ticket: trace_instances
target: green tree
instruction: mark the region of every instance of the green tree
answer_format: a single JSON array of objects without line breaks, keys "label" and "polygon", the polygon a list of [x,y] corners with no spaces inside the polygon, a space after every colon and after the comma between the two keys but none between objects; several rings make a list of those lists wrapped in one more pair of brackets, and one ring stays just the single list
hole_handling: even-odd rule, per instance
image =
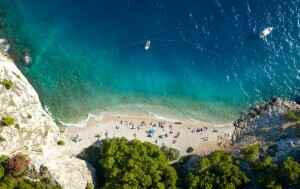
[{"label": "green tree", "polygon": [[257,145],[251,145],[253,146],[249,146],[243,149],[242,151],[242,155],[244,159],[245,160],[251,163],[254,163],[257,159],[259,155],[259,146]]},{"label": "green tree", "polygon": [[0,164],[0,180],[4,175],[5,174],[3,166]]},{"label": "green tree", "polygon": [[5,183],[0,183],[0,189],[9,189]]},{"label": "green tree", "polygon": [[253,172],[254,170],[255,179],[256,183],[261,187],[266,188],[280,188],[281,186],[279,181],[278,174],[279,169],[278,165],[272,162],[272,158],[269,156],[268,156],[260,162],[256,162],[252,164]]},{"label": "green tree", "polygon": [[216,151],[212,156],[208,158],[204,158],[200,160],[198,165],[192,173],[189,173],[186,179],[186,183],[187,187],[191,189],[202,188],[206,189],[219,188],[227,188],[229,189],[238,187],[250,181],[246,176],[246,174],[240,170],[237,162],[233,160],[232,156],[222,151]]},{"label": "green tree", "polygon": [[[158,188],[175,188],[177,177],[175,170],[168,163],[166,156],[157,146],[147,142],[141,143],[143,142],[137,140],[129,141],[126,139],[115,138],[110,140],[104,140],[100,148],[98,156],[99,162],[105,178],[104,189],[117,188],[123,189]],[[89,157],[90,150],[85,150],[85,156]]]},{"label": "green tree", "polygon": [[279,174],[281,178],[287,186],[288,185],[295,185],[300,184],[300,164],[292,158],[290,157],[288,157],[283,163],[283,164],[280,170],[280,174]]},{"label": "green tree", "polygon": [[161,149],[165,154],[167,157],[169,161],[173,161],[178,159],[180,156],[180,151],[174,148],[169,147],[165,146],[162,146]]}]

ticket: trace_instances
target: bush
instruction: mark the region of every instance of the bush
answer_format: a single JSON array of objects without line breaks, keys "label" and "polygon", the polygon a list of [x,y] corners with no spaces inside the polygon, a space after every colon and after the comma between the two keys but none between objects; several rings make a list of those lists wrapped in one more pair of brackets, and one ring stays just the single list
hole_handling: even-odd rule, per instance
[{"label": "bush", "polygon": [[16,76],[19,80],[21,78],[20,75],[16,75]]},{"label": "bush", "polygon": [[8,186],[4,183],[0,183],[0,189],[8,189]]},{"label": "bush", "polygon": [[269,132],[269,128],[263,128],[261,132],[263,133],[261,134],[265,134]]},{"label": "bush", "polygon": [[3,177],[5,172],[4,173],[4,169],[2,165],[0,165],[0,178],[2,178]]},{"label": "bush", "polygon": [[66,143],[62,140],[59,140],[57,143],[58,145],[62,146]]},{"label": "bush", "polygon": [[28,165],[30,161],[29,161],[28,157],[22,154],[18,154],[12,158],[11,157],[8,161],[8,170],[15,176],[17,176],[24,172],[27,168]]},{"label": "bush", "polygon": [[15,127],[16,129],[20,129],[20,125],[18,124],[16,124]]},{"label": "bush", "polygon": [[41,148],[40,147],[37,151],[40,153],[43,153],[43,149]]},{"label": "bush", "polygon": [[6,175],[2,181],[2,183],[6,184],[8,189],[13,188],[15,188],[17,186],[17,182],[15,178],[10,174],[8,175]]},{"label": "bush", "polygon": [[7,140],[3,137],[1,136],[0,136],[0,142],[3,142]]},{"label": "bush", "polygon": [[14,124],[14,120],[15,121],[13,117],[10,117],[8,116],[4,118],[3,117],[2,121],[5,126],[9,126]]},{"label": "bush", "polygon": [[0,82],[2,83],[1,84],[5,86],[7,90],[8,88],[8,90],[11,89],[13,86],[13,82],[12,81],[4,80]]},{"label": "bush", "polygon": [[30,115],[29,113],[27,116],[28,119],[31,119],[32,117],[31,113]]},{"label": "bush", "polygon": [[194,151],[195,150],[191,147],[188,147],[186,151],[188,153],[190,153]]},{"label": "bush", "polygon": [[286,116],[286,120],[289,121],[300,121],[300,117],[296,116],[295,112],[288,112]]},{"label": "bush", "polygon": [[253,146],[249,146],[245,148],[242,150],[242,154],[244,159],[245,160],[251,163],[256,162],[254,161],[258,158],[259,154],[259,146],[257,145],[251,145]]},{"label": "bush", "polygon": [[165,154],[167,157],[169,161],[173,161],[179,158],[180,154],[180,151],[174,148],[163,146],[162,148],[161,146],[161,149]]},{"label": "bush", "polygon": [[86,189],[94,189],[94,185],[91,183],[87,183]]}]

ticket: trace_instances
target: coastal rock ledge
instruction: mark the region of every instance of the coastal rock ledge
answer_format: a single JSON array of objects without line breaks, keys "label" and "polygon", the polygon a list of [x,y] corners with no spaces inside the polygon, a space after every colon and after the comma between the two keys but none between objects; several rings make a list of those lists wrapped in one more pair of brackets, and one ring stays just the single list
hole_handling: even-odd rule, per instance
[{"label": "coastal rock ledge", "polygon": [[5,155],[12,156],[18,153],[27,154],[31,160],[29,167],[36,173],[37,178],[43,174],[45,174],[60,185],[65,189],[84,189],[87,185],[87,183],[92,183],[91,168],[86,162],[71,156],[68,146],[60,146],[56,143],[60,140],[65,140],[65,136],[61,133],[59,128],[43,108],[41,104],[37,93],[18,69],[12,60],[0,53],[0,81],[12,81],[13,85],[11,89],[7,89],[4,85],[0,84],[0,118],[2,119],[8,116],[14,118],[14,124],[10,126],[0,126],[0,155]]},{"label": "coastal rock ledge", "polygon": [[300,123],[296,121],[287,120],[287,114],[290,112],[300,112],[300,105],[293,101],[286,99],[282,99],[275,97],[270,100],[265,102],[264,102],[257,106],[252,108],[249,112],[241,116],[234,124],[235,129],[232,136],[232,141],[235,148],[239,151],[244,147],[255,143],[259,143],[261,148],[266,152],[270,152],[267,154],[272,154],[274,160],[279,159],[277,160],[283,159],[288,155],[299,154],[300,148],[300,139],[297,135],[297,129],[295,126]]}]

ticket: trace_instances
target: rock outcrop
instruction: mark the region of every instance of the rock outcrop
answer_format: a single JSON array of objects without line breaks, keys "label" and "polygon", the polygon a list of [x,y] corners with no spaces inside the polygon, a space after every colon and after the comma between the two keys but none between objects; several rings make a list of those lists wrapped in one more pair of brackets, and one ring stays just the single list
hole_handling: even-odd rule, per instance
[{"label": "rock outcrop", "polygon": [[260,143],[262,148],[270,152],[271,150],[275,160],[285,156],[295,150],[300,150],[300,140],[295,134],[295,128],[287,129],[291,126],[296,124],[293,122],[288,122],[286,119],[286,114],[291,111],[296,112],[300,111],[300,105],[293,101],[285,99],[274,97],[274,98],[257,106],[253,108],[234,123],[235,128],[234,132],[232,136],[232,140],[235,147],[242,147],[250,145],[254,143]]},{"label": "rock outcrop", "polygon": [[42,107],[37,93],[18,69],[15,65],[14,62],[4,55],[0,54],[0,81],[7,80],[13,82],[13,86],[11,89],[7,89],[4,85],[0,84],[0,118],[3,118],[7,116],[13,117],[15,121],[12,126],[0,126],[0,155],[4,154],[10,156],[19,153],[28,154],[31,160],[30,166],[37,174],[43,174],[47,169],[47,175],[53,180],[54,180],[64,188],[67,189],[84,189],[88,182],[92,183],[91,168],[83,161],[71,156],[69,152],[68,146],[58,146],[57,141],[65,139],[59,128],[47,113]]}]

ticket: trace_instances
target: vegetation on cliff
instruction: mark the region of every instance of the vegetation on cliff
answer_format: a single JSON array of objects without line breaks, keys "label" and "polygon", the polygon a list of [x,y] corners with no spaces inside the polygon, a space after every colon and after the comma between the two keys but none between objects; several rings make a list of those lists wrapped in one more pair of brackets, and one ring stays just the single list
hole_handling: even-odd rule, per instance
[{"label": "vegetation on cliff", "polygon": [[8,116],[3,118],[2,119],[2,124],[5,126],[9,126],[13,125],[15,121],[13,117]]},{"label": "vegetation on cliff", "polygon": [[2,79],[1,84],[5,86],[7,90],[11,89],[13,86],[13,82],[8,80],[3,80]]},{"label": "vegetation on cliff", "polygon": [[28,167],[29,161],[28,157],[22,154],[18,154],[11,158],[6,157],[8,156],[0,156],[0,189],[61,189],[61,187],[60,186],[56,186],[52,184],[50,179],[46,178],[45,178],[41,180],[33,181],[27,178],[25,172],[27,171]]},{"label": "vegetation on cliff", "polygon": [[253,177],[254,184],[262,188],[300,188],[300,164],[294,158],[288,157],[282,161],[274,162],[270,156],[263,156],[262,154],[259,159],[259,148],[257,144],[252,146],[246,147],[243,151],[243,158],[248,164],[248,168],[247,172]]}]

